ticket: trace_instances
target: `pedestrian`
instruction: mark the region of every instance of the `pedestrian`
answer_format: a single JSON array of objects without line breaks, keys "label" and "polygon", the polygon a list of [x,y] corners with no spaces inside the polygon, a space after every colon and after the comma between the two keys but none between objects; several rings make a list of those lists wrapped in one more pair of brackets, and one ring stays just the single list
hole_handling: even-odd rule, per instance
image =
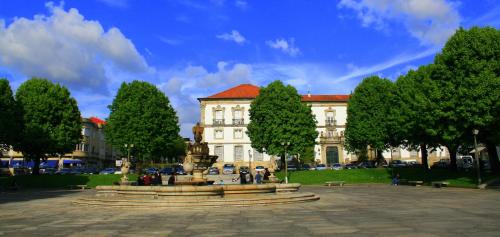
[{"label": "pedestrian", "polygon": [[255,176],[255,179],[257,184],[261,184],[262,182],[262,176],[260,171],[259,170]]},{"label": "pedestrian", "polygon": [[269,170],[267,169],[269,168],[265,168],[265,170],[263,180],[265,181],[269,181],[269,178],[271,174]]},{"label": "pedestrian", "polygon": [[138,176],[137,183],[138,186],[140,186],[144,185],[144,180],[143,176]]},{"label": "pedestrian", "polygon": [[246,183],[251,184],[253,184],[253,174],[252,176],[251,172],[249,172],[245,174]]},{"label": "pedestrian", "polygon": [[399,173],[398,173],[393,177],[392,181],[392,185],[396,186],[399,185],[400,179],[399,181],[400,177]]},{"label": "pedestrian", "polygon": [[161,175],[158,171],[156,172],[157,176],[157,181],[158,185],[162,185],[162,176]]},{"label": "pedestrian", "polygon": [[168,185],[170,186],[174,186],[176,181],[176,172],[173,172],[169,178],[168,181]]},{"label": "pedestrian", "polygon": [[147,174],[145,174],[143,178],[144,182],[144,185],[147,186],[151,185],[151,176]]}]

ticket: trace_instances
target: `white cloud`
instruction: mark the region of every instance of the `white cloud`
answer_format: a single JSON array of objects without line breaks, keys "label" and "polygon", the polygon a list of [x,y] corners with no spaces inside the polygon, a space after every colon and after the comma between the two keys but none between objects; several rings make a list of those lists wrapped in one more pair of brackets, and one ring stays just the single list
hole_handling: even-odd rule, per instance
[{"label": "white cloud", "polygon": [[248,3],[244,0],[236,0],[234,4],[235,4],[236,7],[241,9],[242,10],[246,10],[248,7]]},{"label": "white cloud", "polygon": [[97,0],[104,3],[109,6],[113,7],[124,8],[128,7],[128,0]]},{"label": "white cloud", "polygon": [[148,70],[148,66],[144,59],[138,52],[132,42],[124,36],[118,28],[111,28],[106,32],[98,21],[87,20],[74,7],[65,12],[62,5],[57,7],[52,3],[45,4],[50,12],[50,16],[40,15],[35,15],[33,19],[21,18],[15,19],[10,25],[0,24],[0,62],[2,66],[20,72],[28,77],[33,76],[45,77],[54,81],[61,82],[69,86],[82,87],[94,90],[106,91],[107,72],[108,68],[118,68],[129,73],[140,73]]},{"label": "white cloud", "polygon": [[244,38],[238,31],[234,30],[232,30],[231,33],[226,33],[219,35],[215,36],[218,38],[221,39],[228,41],[233,41],[239,44],[242,44],[246,42],[245,36]]},{"label": "white cloud", "polygon": [[300,54],[300,50],[299,48],[295,46],[295,42],[294,38],[290,38],[288,41],[282,38],[279,38],[273,41],[266,41],[266,43],[269,47],[280,50],[285,53],[293,57],[298,55]]},{"label": "white cloud", "polygon": [[412,36],[418,39],[424,44],[442,45],[453,34],[460,24],[460,16],[454,3],[444,0],[341,0],[336,7],[350,9],[355,11],[363,26],[367,27],[372,26],[379,30],[387,30],[389,20],[401,21],[405,26]]}]

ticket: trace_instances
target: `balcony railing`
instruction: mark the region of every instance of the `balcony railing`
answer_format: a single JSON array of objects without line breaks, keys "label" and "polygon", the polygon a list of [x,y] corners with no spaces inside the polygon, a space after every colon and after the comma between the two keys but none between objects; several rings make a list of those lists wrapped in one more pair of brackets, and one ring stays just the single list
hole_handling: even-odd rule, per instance
[{"label": "balcony railing", "polygon": [[244,119],[233,119],[233,125],[244,125]]},{"label": "balcony railing", "polygon": [[326,119],[325,121],[325,125],[328,126],[337,126],[337,121],[334,119]]},{"label": "balcony railing", "polygon": [[224,119],[213,119],[213,124],[216,125],[224,125],[225,124]]}]

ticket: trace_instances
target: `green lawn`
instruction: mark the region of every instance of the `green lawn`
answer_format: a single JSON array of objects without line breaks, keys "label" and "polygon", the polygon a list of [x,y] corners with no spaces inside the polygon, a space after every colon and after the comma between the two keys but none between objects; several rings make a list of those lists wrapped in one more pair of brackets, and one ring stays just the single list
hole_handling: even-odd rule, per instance
[{"label": "green lawn", "polygon": [[[434,181],[446,181],[450,182],[450,186],[459,187],[465,187],[472,188],[476,187],[476,177],[474,172],[454,172],[444,169],[437,169],[426,172],[420,169],[412,168],[402,168],[393,170],[384,168],[376,168],[372,169],[360,169],[342,170],[304,171],[299,171],[289,172],[289,182],[297,182],[306,185],[322,185],[328,181],[344,181],[348,184],[377,183],[381,183],[390,184],[392,179],[393,174],[399,173],[401,179],[414,180],[419,180],[424,181],[424,184],[429,185]],[[483,182],[500,176],[485,175],[482,177]],[[277,175],[280,179],[284,179],[284,172],[279,172]]]},{"label": "green lawn", "polygon": [[[38,176],[24,175],[12,177],[0,177],[0,186],[5,187],[12,183],[12,181],[14,178],[20,187],[24,188],[64,188],[70,185],[78,185],[85,184],[92,188],[98,185],[111,185],[115,182],[119,182],[121,175],[109,174],[111,175],[40,175]],[[137,180],[137,175],[132,174],[128,176],[130,180]]]}]

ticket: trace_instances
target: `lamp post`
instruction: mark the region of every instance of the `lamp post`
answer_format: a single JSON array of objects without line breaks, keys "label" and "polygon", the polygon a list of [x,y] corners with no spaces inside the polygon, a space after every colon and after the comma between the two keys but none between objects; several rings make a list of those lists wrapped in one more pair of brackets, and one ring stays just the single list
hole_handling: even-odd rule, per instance
[{"label": "lamp post", "polygon": [[284,146],[285,156],[285,183],[288,184],[288,173],[287,156],[287,148],[290,144],[290,142],[282,142],[281,145]]},{"label": "lamp post", "polygon": [[477,144],[477,141],[476,136],[478,135],[479,131],[478,129],[474,129],[473,131],[474,139],[474,147],[476,163],[477,182],[478,187],[481,183],[480,169],[479,156]]},{"label": "lamp post", "polygon": [[127,161],[130,161],[130,151],[132,147],[133,149],[134,145],[135,144],[125,144],[125,146],[124,144],[125,148],[127,148],[128,153],[127,157]]},{"label": "lamp post", "polygon": [[249,159],[249,170],[251,176],[252,174],[252,169],[251,162],[252,156],[250,148],[248,151]]}]

